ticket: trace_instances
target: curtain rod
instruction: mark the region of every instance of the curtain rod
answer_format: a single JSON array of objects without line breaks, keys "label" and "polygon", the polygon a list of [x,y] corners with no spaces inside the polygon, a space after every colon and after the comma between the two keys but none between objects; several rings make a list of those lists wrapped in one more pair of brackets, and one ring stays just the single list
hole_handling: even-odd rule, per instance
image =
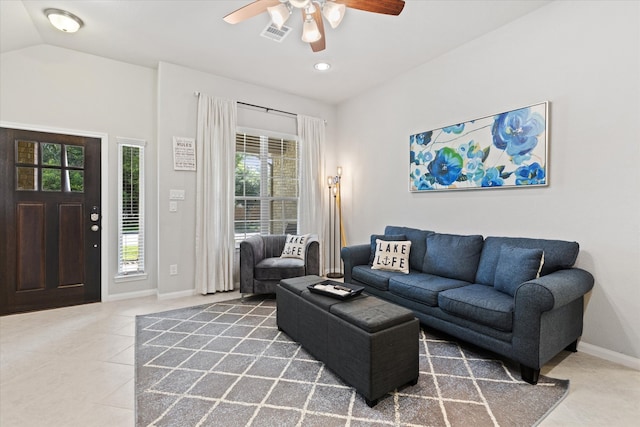
[{"label": "curtain rod", "polygon": [[[243,102],[239,101],[235,101],[239,104],[245,106],[262,109],[267,113],[272,112],[276,112],[297,117],[297,114],[295,113],[290,112],[263,106]],[[193,96],[198,96],[200,95],[200,91],[195,91]]]}]

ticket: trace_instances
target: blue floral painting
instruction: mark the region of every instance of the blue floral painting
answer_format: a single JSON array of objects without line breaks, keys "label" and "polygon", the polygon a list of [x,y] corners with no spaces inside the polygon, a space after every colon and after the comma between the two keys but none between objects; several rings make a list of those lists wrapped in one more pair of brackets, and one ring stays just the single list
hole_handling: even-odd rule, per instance
[{"label": "blue floral painting", "polygon": [[439,190],[498,188],[548,185],[547,160],[547,119],[548,101],[539,104],[433,130],[416,134],[410,136],[410,190],[415,192]]}]

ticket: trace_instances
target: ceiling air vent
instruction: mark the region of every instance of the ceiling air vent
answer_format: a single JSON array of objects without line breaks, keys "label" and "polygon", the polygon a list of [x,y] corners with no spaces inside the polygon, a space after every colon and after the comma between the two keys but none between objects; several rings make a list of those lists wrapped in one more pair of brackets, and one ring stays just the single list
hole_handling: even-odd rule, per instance
[{"label": "ceiling air vent", "polygon": [[279,29],[274,25],[271,22],[262,32],[260,35],[264,37],[272,40],[277,42],[281,42],[291,32],[291,28],[283,25],[281,29]]}]

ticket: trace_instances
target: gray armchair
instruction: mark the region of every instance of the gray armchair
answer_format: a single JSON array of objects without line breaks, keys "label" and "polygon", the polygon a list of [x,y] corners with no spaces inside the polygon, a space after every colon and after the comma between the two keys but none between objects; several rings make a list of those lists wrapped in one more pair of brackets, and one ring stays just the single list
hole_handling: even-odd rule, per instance
[{"label": "gray armchair", "polygon": [[248,238],[240,243],[240,292],[243,297],[247,294],[256,294],[275,293],[276,285],[283,279],[308,275],[319,275],[320,268],[319,255],[320,255],[318,237],[312,234],[306,244],[304,260],[293,258],[279,258],[285,246],[286,235],[257,235]]}]

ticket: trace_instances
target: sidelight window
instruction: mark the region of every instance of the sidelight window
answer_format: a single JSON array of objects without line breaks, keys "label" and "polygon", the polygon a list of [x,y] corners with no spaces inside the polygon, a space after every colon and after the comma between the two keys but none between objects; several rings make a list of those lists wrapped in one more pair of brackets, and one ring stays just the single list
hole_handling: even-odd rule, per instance
[{"label": "sidelight window", "polygon": [[144,155],[145,141],[132,139],[118,138],[118,261],[118,276],[141,275],[145,273],[144,256],[145,252],[144,225]]}]

